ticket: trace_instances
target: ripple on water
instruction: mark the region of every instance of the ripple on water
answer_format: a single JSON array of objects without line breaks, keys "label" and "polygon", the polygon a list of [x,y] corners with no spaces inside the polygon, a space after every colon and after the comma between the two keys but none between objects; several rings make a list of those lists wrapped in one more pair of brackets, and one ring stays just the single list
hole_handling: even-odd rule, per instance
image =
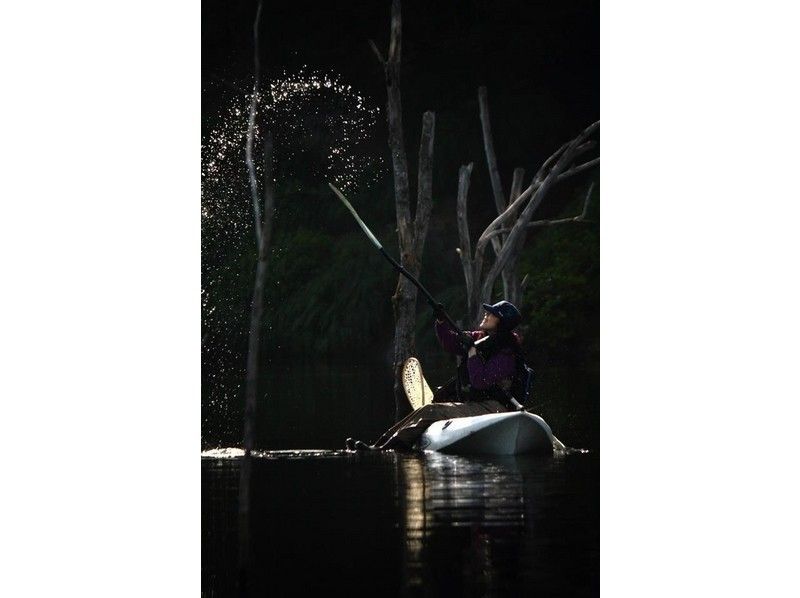
[{"label": "ripple on water", "polygon": [[[265,459],[297,459],[337,457],[345,455],[352,454],[344,450],[312,449],[297,449],[295,450],[254,450],[251,454],[254,458]],[[218,459],[236,459],[244,457],[244,449],[236,447],[227,447],[206,450],[201,452],[201,458]]]}]

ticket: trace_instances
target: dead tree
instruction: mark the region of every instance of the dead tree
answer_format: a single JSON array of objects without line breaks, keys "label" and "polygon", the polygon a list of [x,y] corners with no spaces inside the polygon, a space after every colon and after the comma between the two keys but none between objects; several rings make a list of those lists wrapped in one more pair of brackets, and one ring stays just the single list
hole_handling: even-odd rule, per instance
[{"label": "dead tree", "polygon": [[253,151],[256,129],[256,122],[260,82],[260,71],[259,38],[258,33],[263,5],[260,0],[257,8],[253,31],[254,43],[254,82],[248,117],[248,130],[245,149],[254,216],[256,248],[260,251],[261,239],[261,223],[262,219],[256,174],[256,170],[254,164]]},{"label": "dead tree", "polygon": [[[432,203],[432,175],[435,114],[430,111],[423,113],[418,166],[417,196],[414,219],[411,215],[409,175],[403,135],[400,81],[402,23],[400,0],[393,0],[391,12],[390,39],[387,59],[384,58],[374,42],[369,43],[384,69],[387,91],[387,116],[389,135],[388,141],[392,159],[394,178],[396,216],[401,265],[415,277],[419,276],[424,246],[427,234]],[[393,358],[395,407],[397,420],[408,408],[401,382],[402,365],[415,351],[415,320],[417,288],[403,276],[399,276],[398,284],[392,299],[395,323],[395,334]]]},{"label": "dead tree", "polygon": [[273,152],[273,136],[268,130],[265,134],[264,149],[263,219],[259,227],[259,247],[257,259],[251,313],[246,376],[246,392],[244,430],[244,447],[246,452],[250,452],[254,446],[255,438],[255,428],[254,424],[257,400],[257,389],[261,323],[263,312],[265,288],[274,209]]},{"label": "dead tree", "polygon": [[261,339],[260,335],[264,304],[264,297],[274,209],[273,138],[269,131],[264,131],[263,158],[263,211],[261,205],[253,153],[259,95],[260,68],[259,55],[259,29],[263,5],[259,0],[254,25],[255,82],[251,100],[246,150],[246,157],[254,214],[257,257],[251,313],[246,372],[246,383],[243,444],[245,453],[240,472],[239,503],[239,574],[240,594],[248,595],[251,544],[250,539],[250,484],[252,465],[252,453],[255,443],[255,423],[257,408],[259,358]]},{"label": "dead tree", "polygon": [[[478,93],[479,105],[479,112],[482,128],[483,141],[494,201],[498,214],[503,213],[507,206],[519,193],[519,187],[514,195],[515,184],[521,186],[524,169],[514,169],[514,183],[512,183],[512,194],[508,202],[505,200],[494,147],[488,108],[487,90],[485,86],[481,86]],[[501,273],[504,291],[504,296],[513,303],[519,284],[515,269],[511,266],[503,269]],[[491,241],[495,255],[499,254],[502,241],[501,237],[493,237]]]},{"label": "dead tree", "polygon": [[[488,116],[488,104],[485,88],[480,88],[479,93],[480,114],[483,125],[484,144],[498,215],[486,228],[478,238],[473,255],[469,233],[466,204],[473,164],[462,166],[459,173],[457,204],[457,214],[460,246],[457,250],[461,260],[467,292],[467,305],[469,317],[476,324],[480,318],[482,302],[491,302],[493,289],[498,277],[503,274],[504,296],[513,302],[519,304],[524,284],[518,282],[516,263],[524,245],[528,229],[539,226],[584,221],[592,188],[587,193],[582,213],[576,217],[551,220],[531,220],[534,214],[552,187],[558,182],[585,171],[599,163],[599,157],[575,165],[577,159],[595,146],[596,142],[588,139],[599,129],[599,121],[591,124],[572,140],[564,144],[543,163],[527,188],[521,192],[523,169],[515,169],[509,203],[505,203],[496,162]],[[488,245],[492,245],[495,260],[490,264],[486,251]]]}]

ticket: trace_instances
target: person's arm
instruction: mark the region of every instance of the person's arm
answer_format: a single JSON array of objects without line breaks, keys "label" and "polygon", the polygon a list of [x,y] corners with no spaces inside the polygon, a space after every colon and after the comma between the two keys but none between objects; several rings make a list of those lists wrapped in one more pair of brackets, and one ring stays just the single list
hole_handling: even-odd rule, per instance
[{"label": "person's arm", "polygon": [[513,377],[516,367],[516,359],[513,353],[502,351],[494,355],[485,362],[477,354],[476,350],[473,346],[468,352],[467,367],[471,386],[476,389],[485,389],[495,384],[505,378]]},{"label": "person's arm", "polygon": [[[451,329],[449,325],[445,322],[437,319],[435,322],[435,330],[437,338],[440,344],[445,351],[450,353],[463,355],[464,349],[458,339],[456,332]],[[476,339],[481,337],[480,333],[472,332],[466,332]]]}]

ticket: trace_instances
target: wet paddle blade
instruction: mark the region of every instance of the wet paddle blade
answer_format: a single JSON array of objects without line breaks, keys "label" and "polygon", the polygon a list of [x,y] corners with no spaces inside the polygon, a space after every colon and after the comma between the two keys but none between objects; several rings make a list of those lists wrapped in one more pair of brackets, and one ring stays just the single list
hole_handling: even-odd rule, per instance
[{"label": "wet paddle blade", "polygon": [[423,375],[420,362],[416,358],[411,357],[404,363],[402,375],[403,385],[405,393],[413,409],[417,409],[432,402],[432,398],[433,394]]},{"label": "wet paddle blade", "polygon": [[377,249],[382,249],[382,245],[363,221],[347,199],[338,188],[328,182],[329,186],[352,215],[360,227]]}]

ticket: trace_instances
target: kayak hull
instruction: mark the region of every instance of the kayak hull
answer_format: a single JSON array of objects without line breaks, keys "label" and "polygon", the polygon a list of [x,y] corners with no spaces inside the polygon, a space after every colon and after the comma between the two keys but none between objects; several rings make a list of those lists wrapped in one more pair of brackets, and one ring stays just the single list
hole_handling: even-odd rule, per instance
[{"label": "kayak hull", "polygon": [[554,437],[548,425],[540,416],[523,411],[519,412],[500,413],[458,418],[434,422],[427,429],[416,444],[415,449],[424,451],[428,450],[451,454],[482,455],[552,454],[554,447]]}]

